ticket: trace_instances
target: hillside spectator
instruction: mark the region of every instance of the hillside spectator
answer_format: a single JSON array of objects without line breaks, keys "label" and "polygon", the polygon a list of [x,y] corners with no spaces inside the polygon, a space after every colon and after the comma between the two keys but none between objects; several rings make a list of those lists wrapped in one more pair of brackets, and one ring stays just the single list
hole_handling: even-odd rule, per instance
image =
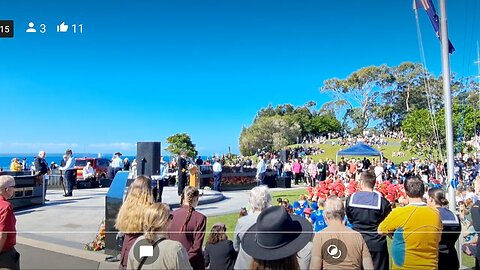
[{"label": "hillside spectator", "polygon": [[[344,225],[345,212],[343,202],[337,197],[334,196],[327,199],[325,203],[324,214],[328,227],[314,235],[312,257],[310,267],[310,269],[373,269],[373,263],[368,249],[360,233],[353,231]],[[347,249],[339,251],[346,253],[344,260],[332,262],[324,255],[324,244],[333,238],[337,239],[344,243]]]},{"label": "hillside spectator", "polygon": [[206,216],[195,210],[198,204],[199,198],[199,192],[197,188],[192,186],[187,186],[183,192],[182,204],[180,208],[172,212],[173,219],[170,225],[169,232],[170,239],[181,242],[187,251],[190,263],[193,269],[205,269],[205,263],[202,250],[202,246],[205,234],[207,220]]},{"label": "hillside spectator", "polygon": [[257,218],[263,210],[271,206],[272,198],[268,187],[264,186],[260,186],[252,189],[250,192],[249,204],[251,212],[248,215],[238,219],[234,234],[233,243],[234,249],[238,252],[238,256],[234,268],[237,269],[248,269],[253,258],[244,251],[241,243],[243,238],[250,227],[257,222]]},{"label": "hillside spectator", "polygon": [[391,207],[389,202],[377,192],[373,191],[376,181],[375,176],[370,172],[362,172],[361,175],[360,186],[360,190],[351,195],[346,201],[346,215],[354,230],[360,233],[365,241],[370,252],[375,269],[380,269],[389,270],[389,256],[386,237],[377,233],[378,226],[388,215],[391,211]]},{"label": "hillside spectator", "polygon": [[[188,256],[186,250],[179,242],[170,240],[165,233],[168,229],[169,223],[172,217],[169,206],[165,204],[155,203],[145,209],[143,224],[144,224],[144,235],[137,238],[133,246],[144,240],[160,251],[154,262],[147,265],[143,264],[142,263],[143,269],[192,269],[188,260]],[[130,249],[128,257],[128,265],[127,269],[132,270],[140,269],[141,262],[138,262],[134,255],[135,249]],[[145,256],[143,260],[147,261]]]},{"label": "hillside spectator", "polygon": [[[274,206],[266,209],[259,215],[256,224],[250,227],[242,240],[242,245],[246,253],[250,255],[253,259],[247,268],[255,270],[266,269],[289,269],[293,270],[302,269],[297,257],[304,247],[308,245],[312,238],[312,229],[311,225],[308,221],[301,217],[289,215],[283,207],[278,206]],[[277,222],[270,222],[273,220]],[[283,233],[286,231],[290,233]]]},{"label": "hillside spectator", "polygon": [[460,266],[455,245],[460,235],[461,227],[460,221],[456,214],[445,208],[449,203],[446,197],[445,191],[440,188],[431,188],[428,192],[427,204],[432,207],[437,208],[440,214],[443,227],[439,248],[438,269],[442,270],[459,269]]},{"label": "hillside spectator", "polygon": [[125,200],[120,208],[115,224],[115,228],[125,233],[125,235],[122,247],[120,262],[120,269],[125,269],[127,266],[127,261],[130,250],[137,238],[142,235],[145,227],[144,221],[146,210],[153,202],[150,179],[144,176],[138,176],[130,186],[127,193]]},{"label": "hillside spectator", "polygon": [[389,234],[394,233],[393,245],[401,248],[392,253],[392,256],[395,269],[436,269],[438,261],[438,249],[441,236],[442,226],[440,215],[437,210],[427,206],[422,199],[425,192],[425,187],[423,181],[419,178],[415,176],[407,179],[404,185],[408,204],[408,206],[395,208],[378,227],[379,234]]},{"label": "hillside spectator", "polygon": [[209,238],[205,247],[204,255],[205,261],[205,266],[211,269],[218,269],[233,270],[237,254],[238,253],[234,250],[233,243],[226,234],[227,229],[224,223],[217,223],[212,226]]}]

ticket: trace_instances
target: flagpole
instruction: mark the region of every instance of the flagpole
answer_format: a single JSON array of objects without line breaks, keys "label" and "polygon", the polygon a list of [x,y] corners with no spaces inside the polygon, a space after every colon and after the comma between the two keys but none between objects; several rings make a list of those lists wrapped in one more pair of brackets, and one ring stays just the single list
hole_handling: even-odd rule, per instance
[{"label": "flagpole", "polygon": [[446,0],[439,0],[440,4],[441,20],[440,29],[442,60],[443,89],[444,96],[445,110],[446,145],[447,153],[447,183],[451,183],[448,185],[449,209],[454,212],[456,207],[455,196],[455,192],[451,181],[454,179],[454,154],[452,114],[452,103],[450,83],[450,74],[449,51],[449,43],[447,26],[446,5]]}]

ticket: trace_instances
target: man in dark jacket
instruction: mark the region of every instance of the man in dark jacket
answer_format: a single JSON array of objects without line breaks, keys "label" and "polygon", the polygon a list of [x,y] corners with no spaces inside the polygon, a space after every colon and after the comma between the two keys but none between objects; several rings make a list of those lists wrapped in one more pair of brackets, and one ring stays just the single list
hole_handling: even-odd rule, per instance
[{"label": "man in dark jacket", "polygon": [[44,189],[44,201],[49,201],[46,197],[47,188],[48,182],[48,177],[49,167],[45,159],[46,154],[45,151],[40,151],[38,155],[35,159],[34,164],[35,168],[35,172],[38,176],[43,181]]},{"label": "man in dark jacket", "polygon": [[178,158],[178,170],[177,174],[178,184],[178,195],[181,196],[186,185],[187,186],[188,184],[187,174],[188,170],[188,163],[186,157],[186,152],[184,151],[183,150]]},{"label": "man in dark jacket", "polygon": [[360,232],[366,243],[371,255],[375,269],[380,269],[389,270],[389,257],[386,237],[377,233],[378,226],[388,215],[391,211],[391,204],[377,192],[372,191],[375,185],[376,179],[375,175],[368,171],[361,173],[360,190],[350,196],[346,201],[346,215],[354,230]]}]

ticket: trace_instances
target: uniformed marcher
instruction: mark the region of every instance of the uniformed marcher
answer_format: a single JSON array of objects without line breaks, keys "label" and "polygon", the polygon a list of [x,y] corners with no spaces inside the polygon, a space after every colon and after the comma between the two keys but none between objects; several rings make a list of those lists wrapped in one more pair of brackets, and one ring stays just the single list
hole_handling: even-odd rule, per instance
[{"label": "uniformed marcher", "polygon": [[445,191],[440,188],[433,188],[428,191],[427,205],[437,208],[439,211],[443,227],[441,239],[439,245],[439,250],[438,269],[441,270],[460,269],[459,261],[455,245],[461,233],[461,224],[457,215],[444,207],[449,205],[449,203],[446,197]]},{"label": "uniformed marcher", "polygon": [[346,215],[354,230],[361,233],[369,250],[376,270],[389,270],[389,256],[386,237],[379,234],[377,232],[378,225],[386,218],[391,211],[391,206],[388,200],[384,199],[381,194],[373,190],[376,182],[376,178],[374,174],[368,171],[361,173],[360,186],[360,190],[351,195],[346,201]]}]

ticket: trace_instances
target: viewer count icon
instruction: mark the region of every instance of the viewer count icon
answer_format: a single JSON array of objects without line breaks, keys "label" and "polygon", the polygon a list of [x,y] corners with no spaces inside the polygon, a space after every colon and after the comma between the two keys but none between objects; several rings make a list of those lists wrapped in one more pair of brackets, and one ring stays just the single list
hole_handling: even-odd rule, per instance
[{"label": "viewer count icon", "polygon": [[34,24],[33,22],[29,22],[28,27],[26,30],[27,33],[35,33],[38,31],[34,28]]}]

